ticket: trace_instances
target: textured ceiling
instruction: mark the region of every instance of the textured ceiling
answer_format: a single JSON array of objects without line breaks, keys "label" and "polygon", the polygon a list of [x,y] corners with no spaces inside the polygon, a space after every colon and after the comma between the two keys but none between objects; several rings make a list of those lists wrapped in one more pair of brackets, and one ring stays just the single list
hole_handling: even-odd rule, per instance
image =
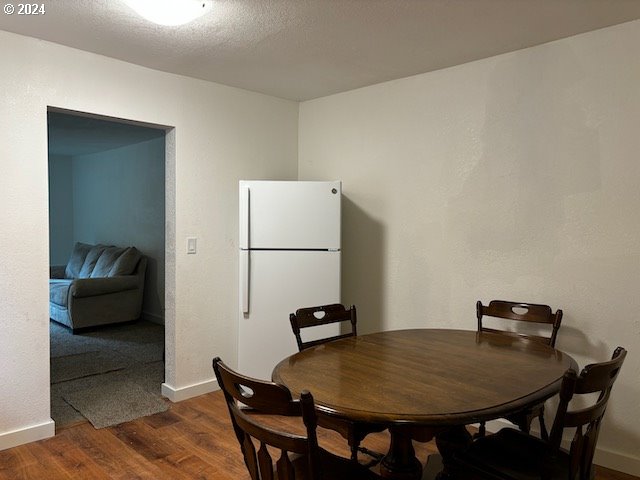
[{"label": "textured ceiling", "polygon": [[119,0],[57,0],[46,3],[46,14],[36,16],[0,15],[0,29],[43,39],[157,69],[212,81],[294,100],[305,100],[459,64],[640,18],[640,0],[216,0],[212,12],[188,25],[180,27],[161,27],[147,23]]}]

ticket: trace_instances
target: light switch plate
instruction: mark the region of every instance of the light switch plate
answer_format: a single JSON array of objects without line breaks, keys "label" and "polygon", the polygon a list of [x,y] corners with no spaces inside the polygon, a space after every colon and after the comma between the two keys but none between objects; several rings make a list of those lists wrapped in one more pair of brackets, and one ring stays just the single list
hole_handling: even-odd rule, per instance
[{"label": "light switch plate", "polygon": [[196,254],[197,252],[197,238],[195,237],[187,237],[187,254]]}]

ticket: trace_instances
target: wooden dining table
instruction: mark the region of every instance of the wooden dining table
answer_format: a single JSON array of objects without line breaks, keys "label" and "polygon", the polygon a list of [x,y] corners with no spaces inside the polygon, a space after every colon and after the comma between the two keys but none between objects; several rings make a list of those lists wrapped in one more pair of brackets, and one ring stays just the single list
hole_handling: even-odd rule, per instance
[{"label": "wooden dining table", "polygon": [[273,371],[273,381],[286,385],[295,396],[307,389],[313,394],[319,414],[388,426],[391,438],[389,449],[380,466],[381,476],[391,479],[414,480],[422,478],[423,464],[416,458],[412,440],[428,441],[434,438],[442,458],[443,468],[437,478],[444,479],[450,477],[453,454],[471,442],[471,437],[464,425],[503,417],[544,401],[558,392],[563,374],[570,368],[576,368],[576,363],[569,355],[539,342],[500,334],[461,330],[435,329],[414,329],[381,332],[333,341],[297,353],[281,361]]}]

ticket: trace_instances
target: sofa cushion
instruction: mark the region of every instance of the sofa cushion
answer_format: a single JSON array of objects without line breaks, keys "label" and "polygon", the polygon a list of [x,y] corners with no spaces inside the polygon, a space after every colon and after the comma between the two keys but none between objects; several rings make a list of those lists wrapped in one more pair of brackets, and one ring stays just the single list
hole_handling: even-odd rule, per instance
[{"label": "sofa cushion", "polygon": [[52,279],[49,281],[50,285],[50,302],[51,302],[63,307],[67,307],[68,301],[68,294],[70,286],[73,280],[71,279]]},{"label": "sofa cushion", "polygon": [[74,246],[70,259],[66,266],[65,271],[65,278],[77,278],[79,275],[81,269],[88,253],[93,246],[88,244],[77,242]]},{"label": "sofa cushion", "polygon": [[92,272],[100,256],[106,247],[107,246],[101,245],[92,246],[87,255],[80,271],[77,278],[90,278]]},{"label": "sofa cushion", "polygon": [[115,262],[108,275],[110,277],[122,275],[132,275],[139,261],[142,256],[141,252],[134,247],[128,247],[124,252]]},{"label": "sofa cushion", "polygon": [[90,275],[90,278],[99,278],[108,277],[110,271],[119,257],[124,253],[126,249],[112,246],[105,248],[98,259],[93,270]]}]

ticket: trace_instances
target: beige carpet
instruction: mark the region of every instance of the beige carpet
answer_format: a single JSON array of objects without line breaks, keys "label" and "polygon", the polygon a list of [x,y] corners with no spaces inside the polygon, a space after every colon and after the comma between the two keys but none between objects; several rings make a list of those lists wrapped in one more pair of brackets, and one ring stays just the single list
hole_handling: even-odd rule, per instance
[{"label": "beige carpet", "polygon": [[158,396],[145,390],[134,382],[124,381],[126,382],[114,382],[103,384],[99,386],[66,394],[63,398],[93,424],[95,428],[104,428],[168,410],[168,403]]},{"label": "beige carpet", "polygon": [[[80,406],[82,398],[76,398],[75,393],[87,391],[84,396],[90,397],[90,391],[103,392],[96,396],[105,400],[102,407],[95,403],[96,409],[111,408],[122,411],[121,418],[131,419],[130,415],[144,416],[150,409],[143,397],[148,396],[151,405],[160,397],[161,385],[164,380],[163,354],[164,350],[164,327],[150,322],[141,321],[136,323],[110,326],[72,336],[70,330],[54,322],[50,322],[51,372],[51,415],[57,428],[88,420],[86,413],[71,403],[67,398],[75,398]],[[120,384],[135,384],[142,390],[134,389],[140,396],[140,407],[139,411],[131,407],[131,415],[127,414],[124,410],[129,403],[126,399],[127,387],[123,391],[116,386]],[[111,388],[120,395],[110,400],[107,391]],[[121,406],[115,405],[124,398]]]},{"label": "beige carpet", "polygon": [[91,351],[90,352],[80,353],[51,358],[51,375],[52,383],[57,383],[81,378],[87,376],[106,373],[123,369],[127,367],[127,359],[115,352]]}]

